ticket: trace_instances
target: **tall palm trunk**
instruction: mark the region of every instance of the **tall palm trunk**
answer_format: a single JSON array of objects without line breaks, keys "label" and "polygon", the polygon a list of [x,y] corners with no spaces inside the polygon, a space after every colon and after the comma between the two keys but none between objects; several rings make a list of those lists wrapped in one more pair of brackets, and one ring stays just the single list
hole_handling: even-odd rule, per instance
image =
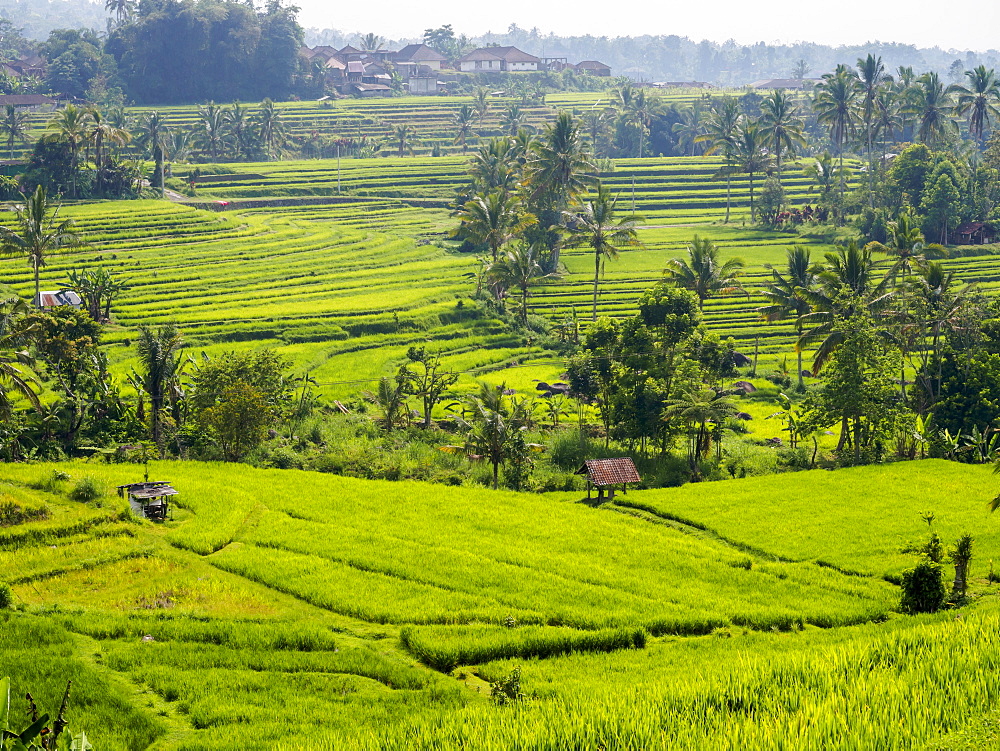
[{"label": "tall palm trunk", "polygon": [[601,253],[595,250],[595,272],[593,292],[592,322],[596,322],[597,316],[598,292],[601,264]]}]

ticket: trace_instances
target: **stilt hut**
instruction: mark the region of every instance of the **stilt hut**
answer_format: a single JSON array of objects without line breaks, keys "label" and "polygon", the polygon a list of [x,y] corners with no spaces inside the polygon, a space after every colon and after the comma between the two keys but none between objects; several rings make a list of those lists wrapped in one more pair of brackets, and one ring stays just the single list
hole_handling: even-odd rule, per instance
[{"label": "stilt hut", "polygon": [[597,500],[602,501],[606,500],[613,501],[616,489],[620,484],[623,493],[627,492],[627,485],[642,482],[633,461],[629,458],[614,458],[612,459],[586,460],[576,474],[586,476],[588,497],[590,500],[592,488],[596,488],[598,493]]},{"label": "stilt hut", "polygon": [[118,496],[123,498],[127,496],[130,504],[135,511],[150,519],[162,521],[167,518],[169,511],[168,497],[178,495],[178,491],[172,487],[169,482],[144,482],[117,486]]}]

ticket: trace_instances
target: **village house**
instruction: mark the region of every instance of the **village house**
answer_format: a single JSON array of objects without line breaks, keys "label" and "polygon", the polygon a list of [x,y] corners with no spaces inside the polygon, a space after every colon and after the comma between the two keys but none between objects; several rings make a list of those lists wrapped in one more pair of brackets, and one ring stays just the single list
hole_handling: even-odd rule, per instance
[{"label": "village house", "polygon": [[31,111],[54,111],[57,107],[58,103],[55,99],[39,94],[16,94],[12,95],[0,95],[0,109],[4,109],[8,106],[13,106],[17,109],[21,109]]},{"label": "village house", "polygon": [[520,50],[515,47],[488,47],[474,50],[458,60],[459,69],[463,72],[478,72],[501,71],[505,72],[522,71],[539,71],[543,60]]},{"label": "village house", "polygon": [[611,77],[611,67],[601,62],[592,60],[582,61],[574,66],[577,72],[602,77]]},{"label": "village house", "polygon": [[424,66],[433,71],[440,71],[443,63],[447,62],[447,58],[425,44],[412,44],[404,47],[397,52],[391,53],[391,60],[399,66],[409,65]]}]

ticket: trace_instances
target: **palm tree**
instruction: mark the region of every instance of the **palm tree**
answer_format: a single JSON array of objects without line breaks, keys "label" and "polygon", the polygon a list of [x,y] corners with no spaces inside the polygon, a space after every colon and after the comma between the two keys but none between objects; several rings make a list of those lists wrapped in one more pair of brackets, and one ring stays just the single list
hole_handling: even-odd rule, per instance
[{"label": "palm tree", "polygon": [[418,141],[415,128],[407,123],[395,125],[392,133],[391,140],[397,145],[397,156],[401,158],[405,156],[406,153],[413,154],[413,146]]},{"label": "palm tree", "polygon": [[735,97],[727,96],[713,102],[712,109],[703,122],[704,132],[696,138],[696,142],[705,142],[709,144],[704,153],[708,155],[721,151],[725,159],[725,165],[715,177],[726,176],[726,208],[725,223],[729,222],[731,199],[731,185],[735,136],[740,123],[741,116],[738,101]]},{"label": "palm tree", "polygon": [[198,119],[195,126],[202,148],[207,150],[213,160],[217,160],[219,156],[219,151],[224,142],[224,135],[225,123],[223,111],[213,102],[209,102],[206,106],[198,106]]},{"label": "palm tree", "polygon": [[695,235],[694,240],[687,245],[688,259],[671,259],[663,273],[668,280],[677,286],[694,292],[699,301],[699,308],[703,308],[706,299],[721,293],[745,292],[738,279],[744,267],[743,261],[738,258],[732,258],[723,263],[719,259],[719,250],[711,240]]},{"label": "palm tree", "polygon": [[891,235],[888,239],[888,244],[877,242],[868,243],[865,247],[866,250],[884,253],[892,257],[893,265],[888,272],[894,277],[902,273],[902,282],[905,286],[914,265],[924,264],[928,252],[939,255],[946,255],[947,251],[944,246],[937,244],[926,244],[916,218],[904,211],[900,213],[897,220],[888,224]]},{"label": "palm tree", "polygon": [[501,117],[501,126],[503,131],[509,136],[513,137],[525,125],[527,117],[526,113],[516,104],[511,104],[503,113]]},{"label": "palm tree", "polygon": [[233,149],[233,155],[237,160],[249,152],[250,129],[246,110],[237,100],[228,108],[224,109],[222,114],[224,131]]},{"label": "palm tree", "polygon": [[77,180],[79,152],[87,139],[87,113],[85,109],[69,104],[48,122],[47,128],[53,132],[43,137],[46,142],[60,142],[66,144],[70,152],[72,164],[72,184],[71,188],[73,197],[77,197]]},{"label": "palm tree", "polygon": [[161,433],[161,418],[170,386],[180,361],[175,356],[183,344],[183,340],[179,331],[173,324],[165,324],[155,331],[146,325],[139,326],[137,346],[139,358],[139,372],[143,389],[150,399],[151,434],[153,442],[158,446],[162,458],[164,450]]},{"label": "palm tree", "polygon": [[808,188],[809,192],[817,191],[821,201],[828,201],[835,188],[839,171],[830,152],[825,152],[804,167],[804,174],[811,179]]},{"label": "palm tree", "polygon": [[366,401],[376,405],[382,413],[383,426],[391,432],[397,425],[403,423],[407,415],[406,390],[405,381],[391,379],[387,377],[381,377],[376,391],[365,391],[363,395]]},{"label": "palm tree", "polygon": [[28,114],[19,110],[13,105],[6,105],[5,114],[2,120],[0,120],[0,131],[6,135],[9,154],[12,161],[14,158],[14,148],[16,141],[24,144],[28,143]]},{"label": "palm tree", "polygon": [[793,156],[796,147],[804,145],[803,122],[797,115],[797,107],[789,94],[780,90],[775,90],[763,100],[761,124],[766,134],[767,146],[775,157],[778,183],[780,184],[782,169],[782,155],[785,151],[789,156]]},{"label": "palm tree", "polygon": [[270,98],[265,98],[255,112],[252,120],[257,136],[264,147],[266,161],[271,161],[281,150],[286,143],[287,133],[282,110],[278,109]]},{"label": "palm tree", "polygon": [[[815,284],[815,276],[811,261],[809,248],[797,245],[787,251],[786,264],[786,271],[784,275],[769,265],[773,279],[762,289],[762,294],[769,304],[757,309],[762,318],[770,322],[782,320],[791,315],[795,315],[795,327],[798,339],[802,334],[802,317],[810,311],[810,305],[803,297],[799,290],[812,290]],[[805,390],[802,362],[803,354],[801,347],[796,346],[798,380],[797,389],[800,393]]]},{"label": "palm tree", "polygon": [[772,164],[772,156],[765,150],[767,135],[758,122],[743,122],[737,129],[734,140],[732,153],[733,161],[732,169],[739,173],[746,173],[749,177],[749,188],[751,215],[751,221],[755,222],[754,175],[760,173],[768,171]]},{"label": "palm tree", "polygon": [[524,429],[529,418],[526,407],[526,400],[516,400],[508,407],[506,399],[508,391],[505,383],[498,386],[480,384],[480,393],[467,398],[463,405],[463,416],[458,419],[467,431],[465,448],[467,453],[485,458],[492,465],[492,487],[498,489],[499,467],[521,450],[529,447],[524,441]]},{"label": "palm tree", "polygon": [[25,255],[33,270],[35,286],[35,304],[40,306],[40,268],[46,265],[47,256],[62,248],[80,245],[80,238],[72,229],[74,222],[70,219],[59,221],[59,206],[53,207],[48,202],[45,189],[42,185],[38,185],[35,191],[28,199],[26,205],[15,207],[16,228],[0,227],[0,252],[11,255]]},{"label": "palm tree", "polygon": [[0,302],[0,383],[0,418],[8,419],[12,415],[15,405],[14,396],[19,395],[27,400],[37,411],[42,409],[35,389],[41,390],[41,385],[27,368],[33,367],[34,362],[26,347],[28,338],[31,331],[24,321],[29,308],[20,298],[11,298]]},{"label": "palm tree", "polygon": [[508,289],[516,286],[521,294],[521,310],[520,314],[522,325],[527,325],[529,288],[536,280],[555,277],[554,273],[546,273],[538,262],[540,249],[535,245],[520,242],[512,249],[506,251],[498,261],[490,265],[486,272],[491,286],[497,289]]},{"label": "palm tree", "polygon": [[126,130],[115,126],[106,119],[97,107],[88,107],[87,112],[92,124],[88,133],[89,142],[94,145],[95,163],[97,174],[98,191],[102,192],[105,174],[106,158],[106,147],[120,147],[126,145],[131,139],[131,134]]},{"label": "palm tree", "polygon": [[881,136],[882,148],[882,166],[884,170],[887,157],[889,139],[894,139],[897,130],[901,132],[905,124],[901,114],[901,97],[893,86],[884,86],[876,94],[876,113],[872,125],[874,134]]},{"label": "palm tree", "polygon": [[589,110],[583,116],[583,120],[586,131],[589,137],[590,147],[595,157],[599,155],[601,145],[605,138],[610,122],[610,116],[613,111],[605,107],[601,107],[599,101]]},{"label": "palm tree", "polygon": [[156,110],[147,114],[140,124],[140,131],[135,140],[136,144],[144,154],[150,155],[154,162],[154,183],[159,182],[161,197],[165,197],[165,175],[164,162],[168,155],[168,149],[170,145],[170,132],[162,116]]},{"label": "palm tree", "polygon": [[680,120],[671,125],[671,130],[677,137],[677,147],[682,154],[690,152],[689,156],[694,156],[696,148],[699,142],[698,138],[703,134],[702,113],[697,106],[682,108],[679,113]]},{"label": "palm tree", "polygon": [[457,132],[453,144],[457,145],[461,144],[463,154],[466,153],[468,145],[468,139],[472,132],[474,114],[472,108],[467,104],[462,104],[458,111],[452,117],[457,128]]},{"label": "palm tree", "polygon": [[678,398],[666,401],[661,417],[664,421],[679,420],[688,427],[688,460],[693,479],[697,480],[700,476],[699,462],[707,457],[711,449],[714,430],[708,426],[720,426],[737,412],[735,404],[728,398],[728,394],[706,387],[691,387]]},{"label": "palm tree", "polygon": [[465,203],[458,213],[460,224],[453,234],[465,238],[478,245],[486,245],[489,249],[494,263],[498,260],[499,250],[509,241],[521,235],[536,222],[534,215],[521,213],[521,204],[508,193],[498,189],[483,195],[478,195]]},{"label": "palm tree", "polygon": [[955,125],[949,116],[952,108],[950,95],[941,82],[936,72],[928,72],[918,78],[913,101],[908,110],[917,117],[917,134],[921,142],[933,148],[939,146],[955,129]]},{"label": "palm tree", "polygon": [[529,163],[529,178],[533,198],[547,192],[553,196],[552,206],[558,211],[566,210],[577,196],[596,183],[596,168],[580,135],[579,127],[570,113],[562,111],[554,123],[547,126],[542,138],[536,142],[534,152]]},{"label": "palm tree", "polygon": [[122,25],[126,23],[133,15],[138,4],[136,0],[105,0],[105,9],[109,12],[114,12],[117,24]]},{"label": "palm tree", "polygon": [[481,146],[478,152],[473,156],[469,170],[473,183],[483,194],[497,189],[509,192],[513,187],[518,178],[514,156],[512,152],[512,141],[507,138],[493,138]]},{"label": "palm tree", "polygon": [[478,116],[480,129],[482,129],[484,124],[484,120],[490,108],[489,95],[489,90],[484,87],[479,87],[474,94],[473,108]]},{"label": "palm tree", "polygon": [[855,105],[859,92],[857,80],[850,72],[849,68],[841,64],[837,66],[833,73],[824,74],[821,82],[817,86],[817,91],[813,103],[818,122],[829,127],[832,142],[836,146],[839,157],[839,166],[841,189],[841,204],[845,193],[845,174],[843,166],[844,147],[855,126]]},{"label": "palm tree", "polygon": [[801,317],[801,327],[806,330],[800,338],[799,347],[817,341],[821,342],[816,352],[811,370],[816,375],[842,340],[844,334],[836,329],[836,322],[849,318],[864,309],[876,317],[887,309],[894,297],[893,276],[889,273],[878,276],[878,265],[874,260],[870,249],[860,247],[852,239],[848,245],[835,252],[825,254],[825,262],[817,274],[817,286],[813,289],[802,289],[800,294],[813,309]]},{"label": "palm tree", "polygon": [[877,110],[878,100],[878,93],[891,78],[887,74],[881,58],[869,54],[863,59],[859,58],[857,62],[857,69],[858,87],[862,96],[861,109],[866,139],[866,148],[869,164],[869,195],[870,205],[874,208],[874,168],[872,159],[873,145],[873,124]]},{"label": "palm tree", "polygon": [[1000,117],[1000,84],[997,80],[993,69],[986,70],[985,66],[981,65],[970,71],[964,71],[969,83],[968,87],[958,84],[949,87],[948,91],[958,95],[954,113],[960,116],[967,117],[969,132],[979,143],[982,149],[985,131],[991,127],[991,117]]},{"label": "palm tree", "polygon": [[568,231],[570,235],[569,247],[587,245],[593,250],[595,266],[593,293],[592,320],[597,321],[597,310],[599,283],[605,260],[617,258],[619,252],[628,247],[642,247],[635,230],[641,221],[641,217],[631,216],[619,219],[616,215],[617,196],[613,196],[607,188],[599,184],[597,194],[591,199],[585,201],[581,211],[572,215],[573,225]]},{"label": "palm tree", "polygon": [[358,42],[362,51],[369,52],[376,52],[382,50],[385,44],[386,39],[374,33],[368,33],[358,38]]}]

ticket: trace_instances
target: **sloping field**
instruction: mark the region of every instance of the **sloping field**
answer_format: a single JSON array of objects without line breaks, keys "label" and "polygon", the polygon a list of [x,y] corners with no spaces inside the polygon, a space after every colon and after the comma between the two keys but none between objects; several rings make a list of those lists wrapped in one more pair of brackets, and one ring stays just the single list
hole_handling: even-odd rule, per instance
[{"label": "sloping field", "polygon": [[[996,607],[983,578],[1000,535],[982,514],[989,482],[959,464],[929,461],[831,473],[819,484],[814,473],[788,474],[774,491],[757,481],[732,481],[719,499],[705,496],[707,485],[629,494],[623,504],[594,508],[569,495],[540,496],[410,483],[371,482],[304,472],[194,463],[153,463],[151,475],[170,479],[180,492],[173,520],[161,525],[132,520],[113,494],[88,505],[70,501],[67,492],[85,476],[108,488],[136,477],[135,467],[93,464],[5,465],[0,483],[3,502],[47,511],[47,518],[0,528],[0,568],[29,612],[0,616],[0,665],[47,706],[57,699],[66,677],[74,677],[75,719],[100,748],[210,748],[241,746],[412,748],[569,747],[727,749],[740,737],[745,748],[916,748],[988,711],[1000,681]],[[961,617],[903,618],[892,614],[898,591],[877,574],[898,568],[897,551],[923,535],[918,512],[935,509],[947,540],[959,528],[977,537],[972,591],[987,598]],[[518,665],[530,700],[520,709],[494,707],[483,692]],[[820,557],[857,573],[852,576],[817,562]],[[53,468],[68,473],[69,480],[53,480]],[[816,507],[786,500],[810,496]]]}]

